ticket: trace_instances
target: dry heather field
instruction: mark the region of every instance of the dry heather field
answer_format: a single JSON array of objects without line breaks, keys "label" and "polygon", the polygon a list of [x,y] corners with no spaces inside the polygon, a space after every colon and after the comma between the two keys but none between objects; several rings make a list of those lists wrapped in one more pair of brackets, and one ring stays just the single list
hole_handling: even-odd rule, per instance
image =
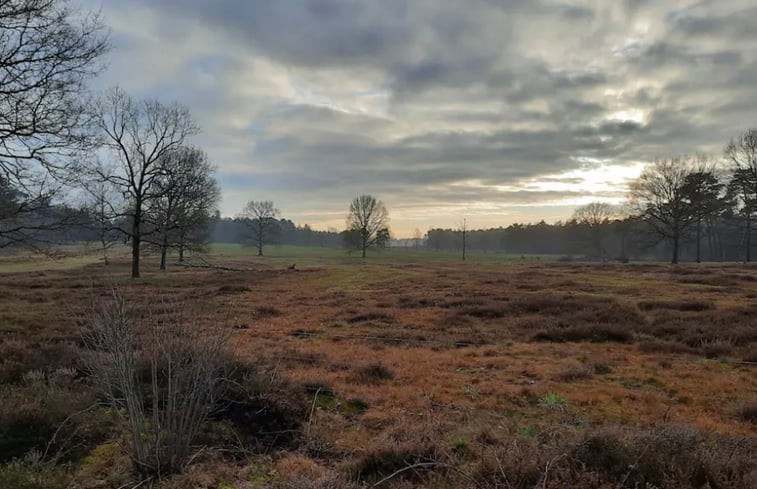
[{"label": "dry heather field", "polygon": [[240,271],[172,266],[161,274],[148,258],[143,279],[127,281],[127,261],[105,265],[75,261],[68,266],[22,265],[8,260],[0,264],[0,458],[0,488],[126,488],[135,486],[119,416],[100,404],[82,363],[81,337],[90,304],[114,283],[132,306],[158,314],[179,304],[200,322],[231,333],[233,348],[251,395],[215,413],[196,443],[202,448],[184,473],[154,484],[159,488],[240,488],[456,487],[543,488],[757,488],[757,268],[737,265],[588,264],[482,258],[463,263],[436,255],[391,253],[362,260],[337,254],[258,258],[222,251],[209,261]]}]

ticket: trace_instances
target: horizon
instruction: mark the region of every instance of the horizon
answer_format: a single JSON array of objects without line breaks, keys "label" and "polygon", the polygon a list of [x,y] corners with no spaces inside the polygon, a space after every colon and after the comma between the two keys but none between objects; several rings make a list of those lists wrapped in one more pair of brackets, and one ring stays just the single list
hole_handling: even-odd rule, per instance
[{"label": "horizon", "polygon": [[217,169],[222,192],[221,215],[236,216],[248,200],[272,200],[287,218],[319,228],[342,227],[352,197],[369,193],[386,202],[395,235],[411,235],[415,228],[449,227],[464,217],[480,228],[568,219],[575,207],[595,200],[616,204],[624,200],[628,181],[638,176],[643,166],[654,159],[701,152],[720,156],[728,140],[754,124],[753,80],[757,78],[757,37],[746,20],[757,11],[747,0],[715,2],[677,2],[510,1],[497,6],[487,1],[440,5],[436,2],[398,2],[378,7],[371,3],[330,0],[283,2],[227,0],[209,5],[201,1],[153,1],[79,0],[83,8],[102,8],[103,20],[111,30],[113,48],[107,70],[94,82],[96,91],[118,84],[135,96],[177,101],[189,107],[203,131],[190,142],[206,150]]}]

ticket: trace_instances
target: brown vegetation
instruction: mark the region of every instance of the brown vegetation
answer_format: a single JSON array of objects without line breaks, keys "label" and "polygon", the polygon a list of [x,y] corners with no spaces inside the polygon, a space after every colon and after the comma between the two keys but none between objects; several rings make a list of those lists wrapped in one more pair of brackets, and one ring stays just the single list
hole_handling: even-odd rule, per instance
[{"label": "brown vegetation", "polygon": [[[753,318],[757,309],[748,298],[757,292],[752,269],[697,266],[697,277],[728,277],[727,287],[680,282],[685,275],[657,265],[520,264],[480,267],[437,264],[314,267],[297,273],[184,269],[119,284],[126,298],[149,318],[171,318],[178,304],[192,304],[192,320],[228,335],[237,359],[229,361],[225,397],[196,438],[196,444],[205,447],[180,476],[166,479],[162,487],[275,487],[350,488],[379,483],[379,487],[644,487],[754,487],[757,426],[754,422],[755,367],[747,363],[757,347]],[[116,487],[134,479],[125,426],[102,405],[86,369],[80,337],[93,299],[111,286],[104,274],[126,275],[126,263],[91,265],[76,270],[5,274],[0,281],[0,459],[0,484],[39,478],[41,487],[64,487],[75,479],[79,488]]]}]

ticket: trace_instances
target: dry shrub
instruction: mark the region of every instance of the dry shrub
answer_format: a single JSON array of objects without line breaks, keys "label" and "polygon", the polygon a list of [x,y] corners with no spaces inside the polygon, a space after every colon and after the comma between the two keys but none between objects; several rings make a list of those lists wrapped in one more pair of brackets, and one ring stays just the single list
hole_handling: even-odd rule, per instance
[{"label": "dry shrub", "polygon": [[270,487],[274,489],[358,489],[356,485],[348,480],[342,475],[319,464],[310,458],[297,454],[290,454],[279,460],[274,467],[270,483]]},{"label": "dry shrub", "polygon": [[743,402],[737,409],[737,416],[741,421],[754,424],[757,424],[757,398],[756,398]]},{"label": "dry shrub", "polygon": [[514,489],[539,487],[560,488],[590,487],[603,488],[620,488],[663,487],[673,489],[716,487],[739,489],[752,488],[757,479],[757,442],[749,438],[728,438],[682,426],[664,425],[647,429],[627,430],[604,428],[576,437],[551,437],[544,439],[512,439],[498,442],[495,446],[482,446],[483,462],[478,470],[467,475],[481,486],[508,487]]},{"label": "dry shrub", "polygon": [[393,378],[394,374],[392,370],[380,363],[371,363],[357,368],[353,377],[356,382],[372,385],[376,385]]},{"label": "dry shrub", "polygon": [[752,363],[757,363],[757,347],[753,347],[746,351],[742,354],[741,358],[743,362]]},{"label": "dry shrub", "polygon": [[701,348],[705,356],[710,359],[724,357],[732,353],[733,349],[733,343],[728,339],[718,339],[708,340],[702,341]]},{"label": "dry shrub", "polygon": [[621,325],[599,324],[581,326],[555,327],[537,333],[532,337],[532,341],[543,342],[591,342],[595,343],[610,342],[627,343],[633,340],[633,333]]},{"label": "dry shrub", "polygon": [[[92,439],[97,440],[102,438],[97,425],[89,426],[83,424],[84,418],[78,417],[64,424],[66,419],[95,404],[94,394],[84,386],[78,385],[59,386],[40,373],[29,377],[25,385],[0,391],[0,462],[22,456],[31,450],[45,451],[56,433],[58,443],[51,447],[50,457],[59,452],[67,458],[74,457],[79,453],[81,448],[90,444]],[[80,448],[72,453],[71,446]]]},{"label": "dry shrub", "polygon": [[665,310],[686,311],[703,311],[715,309],[715,303],[709,300],[685,300],[671,301],[647,300],[638,302],[638,307],[643,311],[648,311],[661,309]]},{"label": "dry shrub", "polygon": [[588,364],[576,362],[568,366],[556,376],[556,380],[564,382],[569,382],[588,379],[594,376],[595,371],[594,366]]},{"label": "dry shrub", "polygon": [[181,306],[173,309],[173,315],[167,314],[172,308],[164,303],[159,316],[150,316],[149,309],[142,308],[140,320],[128,306],[124,298],[115,289],[109,298],[96,306],[91,318],[91,329],[85,337],[85,343],[92,353],[89,366],[94,379],[105,398],[123,417],[128,428],[130,448],[136,471],[145,478],[160,477],[181,471],[193,453],[193,443],[222,396],[226,371],[231,359],[227,344],[227,333],[202,327],[182,314],[186,312]]},{"label": "dry shrub", "polygon": [[61,368],[68,368],[78,370],[82,368],[81,351],[73,344],[66,342],[31,344],[16,340],[10,340],[0,343],[0,383],[18,383],[22,381],[23,375],[30,371],[37,371],[47,374],[51,373]]},{"label": "dry shrub", "polygon": [[258,306],[254,308],[253,316],[258,319],[272,317],[276,317],[282,315],[282,311],[277,308],[273,306]]},{"label": "dry shrub", "polygon": [[307,415],[309,405],[301,387],[282,380],[274,370],[237,363],[229,363],[223,398],[211,414],[211,419],[229,424],[233,432],[230,438],[226,432],[203,434],[204,441],[215,445],[233,440],[237,445],[241,443],[246,451],[264,452],[269,450],[289,447],[299,438],[301,425]]},{"label": "dry shrub", "polygon": [[380,322],[389,323],[393,322],[394,320],[393,316],[382,312],[367,312],[352,316],[345,321],[349,324],[352,324],[364,322],[376,321]]},{"label": "dry shrub", "polygon": [[220,294],[230,294],[248,292],[252,289],[244,285],[234,285],[226,284],[219,287],[218,292]]},{"label": "dry shrub", "polygon": [[651,340],[643,341],[638,344],[639,350],[645,353],[658,353],[681,354],[693,354],[697,352],[696,349],[684,344],[674,341],[659,340],[653,339]]}]

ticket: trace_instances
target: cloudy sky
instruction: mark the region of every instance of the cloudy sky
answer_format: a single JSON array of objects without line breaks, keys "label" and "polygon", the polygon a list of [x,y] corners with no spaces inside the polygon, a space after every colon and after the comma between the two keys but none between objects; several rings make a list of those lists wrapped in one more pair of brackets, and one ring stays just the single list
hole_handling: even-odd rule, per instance
[{"label": "cloudy sky", "polygon": [[595,200],[621,202],[628,182],[652,159],[699,151],[720,154],[728,139],[757,123],[757,7],[754,0],[363,0],[80,0],[86,8],[101,9],[114,41],[109,70],[97,81],[99,88],[119,84],[136,96],[180,102],[190,107],[204,131],[192,142],[204,148],[218,166],[223,193],[222,214],[234,216],[248,200],[273,199],[286,218],[320,227],[343,227],[350,198],[367,192],[380,197],[389,208],[395,235],[408,236],[414,228],[452,227],[464,217],[475,227],[566,218],[575,206]]}]

